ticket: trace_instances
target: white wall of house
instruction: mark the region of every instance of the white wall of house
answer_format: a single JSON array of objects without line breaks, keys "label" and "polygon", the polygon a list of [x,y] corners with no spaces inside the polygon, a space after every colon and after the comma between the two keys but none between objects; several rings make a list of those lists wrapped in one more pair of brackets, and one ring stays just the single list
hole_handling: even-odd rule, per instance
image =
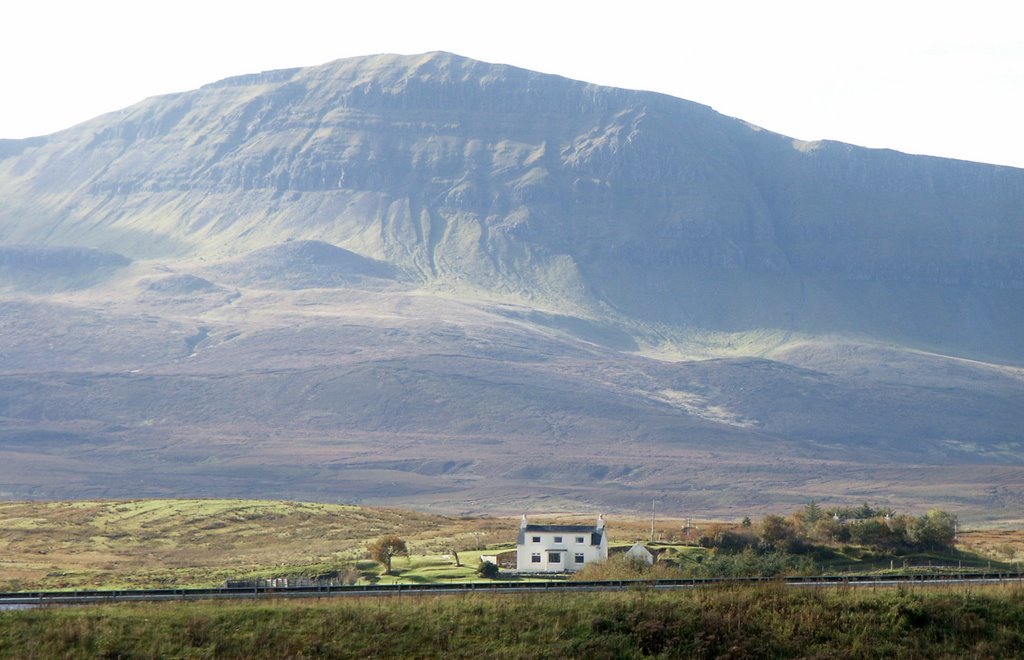
[{"label": "white wall of house", "polygon": [[517,571],[542,573],[573,572],[580,570],[588,563],[606,561],[608,556],[607,535],[603,527],[603,518],[596,527],[533,525],[525,524],[525,515],[524,522],[521,526],[517,547]]}]

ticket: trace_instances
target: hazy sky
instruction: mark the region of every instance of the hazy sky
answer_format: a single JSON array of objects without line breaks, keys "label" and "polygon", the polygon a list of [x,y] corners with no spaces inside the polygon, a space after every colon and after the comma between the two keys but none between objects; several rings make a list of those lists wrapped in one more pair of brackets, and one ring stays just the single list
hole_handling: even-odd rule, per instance
[{"label": "hazy sky", "polygon": [[0,47],[2,92],[0,136],[9,138],[48,133],[157,94],[186,90],[227,76],[267,69],[319,64],[336,58],[385,52],[410,53],[441,50],[609,85],[653,90],[696,101],[774,131],[802,139],[835,139],[856,144],[1024,167],[1024,4],[1017,0],[755,1],[744,0],[587,2],[549,0],[376,2],[162,0],[83,0],[7,2],[0,13],[4,27]]}]

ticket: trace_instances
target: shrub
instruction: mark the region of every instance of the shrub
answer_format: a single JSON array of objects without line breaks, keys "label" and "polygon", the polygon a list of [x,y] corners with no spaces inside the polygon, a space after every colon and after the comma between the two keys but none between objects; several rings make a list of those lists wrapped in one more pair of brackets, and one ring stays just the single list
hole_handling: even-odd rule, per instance
[{"label": "shrub", "polygon": [[784,547],[788,541],[796,536],[796,531],[793,525],[783,517],[778,515],[768,515],[762,520],[760,536],[763,545],[768,548]]}]

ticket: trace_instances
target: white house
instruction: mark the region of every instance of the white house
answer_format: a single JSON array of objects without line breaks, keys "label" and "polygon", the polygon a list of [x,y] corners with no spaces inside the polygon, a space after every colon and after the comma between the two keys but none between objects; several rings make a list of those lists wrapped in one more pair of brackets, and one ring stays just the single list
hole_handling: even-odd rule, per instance
[{"label": "white house", "polygon": [[606,561],[608,556],[608,544],[603,515],[598,518],[596,526],[576,525],[529,525],[525,513],[522,518],[517,543],[517,573],[570,572],[578,571],[588,563]]}]

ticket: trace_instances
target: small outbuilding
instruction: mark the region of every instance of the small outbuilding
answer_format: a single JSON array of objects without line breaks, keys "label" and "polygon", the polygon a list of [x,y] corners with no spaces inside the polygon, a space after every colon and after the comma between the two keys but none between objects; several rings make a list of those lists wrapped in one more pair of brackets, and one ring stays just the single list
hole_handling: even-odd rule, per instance
[{"label": "small outbuilding", "polygon": [[654,556],[642,543],[637,542],[623,554],[624,556],[633,561],[642,562],[648,565],[653,565],[654,561]]}]

